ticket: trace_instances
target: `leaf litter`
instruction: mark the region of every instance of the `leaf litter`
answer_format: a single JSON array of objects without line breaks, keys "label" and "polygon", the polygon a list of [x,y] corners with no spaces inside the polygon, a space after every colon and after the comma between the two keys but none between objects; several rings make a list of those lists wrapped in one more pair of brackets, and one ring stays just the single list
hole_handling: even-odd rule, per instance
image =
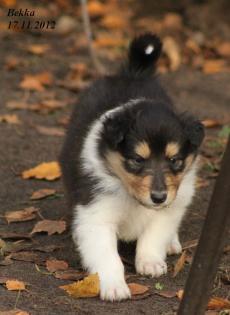
[{"label": "leaf litter", "polygon": [[45,162],[40,164],[35,167],[28,170],[23,171],[22,174],[22,178],[25,179],[33,178],[40,179],[45,179],[51,181],[60,178],[61,174],[61,170],[59,164],[55,161],[51,161],[53,162]]},{"label": "leaf litter", "polygon": [[31,233],[32,234],[43,232],[47,232],[49,236],[54,234],[56,233],[60,234],[64,232],[66,229],[66,222],[62,220],[46,220],[46,219],[36,223]]},{"label": "leaf litter", "polygon": [[32,220],[36,218],[36,213],[40,210],[37,208],[33,207],[29,207],[22,210],[12,211],[7,211],[4,216],[8,223],[15,222],[21,222],[28,221]]}]

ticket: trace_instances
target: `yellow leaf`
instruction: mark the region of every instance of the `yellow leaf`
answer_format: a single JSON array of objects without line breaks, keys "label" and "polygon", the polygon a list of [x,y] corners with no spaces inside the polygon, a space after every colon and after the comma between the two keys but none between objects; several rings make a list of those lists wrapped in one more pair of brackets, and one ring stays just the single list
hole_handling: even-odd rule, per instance
[{"label": "yellow leaf", "polygon": [[91,17],[96,17],[101,16],[106,14],[107,10],[107,6],[104,4],[96,0],[92,0],[94,1],[90,1],[87,6],[88,12]]},{"label": "yellow leaf", "polygon": [[7,280],[6,282],[6,286],[7,290],[14,291],[25,290],[25,283],[21,281],[17,280]]},{"label": "yellow leaf", "polygon": [[50,48],[49,45],[45,44],[41,45],[43,44],[31,44],[33,45],[29,45],[27,48],[27,50],[33,54],[38,55],[42,55]]},{"label": "yellow leaf", "polygon": [[106,28],[109,29],[122,29],[127,28],[127,20],[125,19],[121,16],[117,14],[112,14],[104,17],[101,21],[101,25]]},{"label": "yellow leaf", "polygon": [[3,115],[0,115],[0,122],[5,122],[11,124],[20,124],[21,122],[18,117],[18,116],[14,114],[10,115],[12,114],[7,114]]},{"label": "yellow leaf", "polygon": [[203,72],[206,74],[211,74],[221,72],[229,71],[229,69],[226,64],[225,60],[213,59],[209,59],[205,61],[203,65]]},{"label": "yellow leaf", "polygon": [[92,274],[82,279],[84,280],[78,281],[68,285],[60,286],[60,288],[64,290],[70,295],[77,298],[88,297],[94,297],[99,295],[99,290],[100,292],[99,285],[99,279],[98,274]]},{"label": "yellow leaf", "polygon": [[53,162],[42,163],[37,166],[33,168],[22,172],[22,178],[25,179],[32,178],[41,179],[45,179],[50,181],[61,177],[61,172],[59,164],[57,162],[53,161]]}]

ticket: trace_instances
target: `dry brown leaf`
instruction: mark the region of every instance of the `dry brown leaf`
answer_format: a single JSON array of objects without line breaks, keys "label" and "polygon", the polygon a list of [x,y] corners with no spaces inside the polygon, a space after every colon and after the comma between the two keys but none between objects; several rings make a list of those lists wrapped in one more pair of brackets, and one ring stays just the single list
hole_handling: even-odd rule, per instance
[{"label": "dry brown leaf", "polygon": [[28,46],[27,49],[30,53],[37,55],[42,55],[50,49],[50,46],[47,44],[32,44]]},{"label": "dry brown leaf", "polygon": [[208,185],[210,184],[208,180],[198,177],[197,177],[195,185],[196,188],[202,188],[210,186]]},{"label": "dry brown leaf", "polygon": [[218,127],[222,125],[218,120],[212,119],[204,119],[206,120],[202,120],[202,124],[207,128],[211,128]]},{"label": "dry brown leaf", "polygon": [[177,296],[177,292],[175,291],[174,291],[159,290],[154,293],[156,294],[166,298],[172,298]]},{"label": "dry brown leaf", "polygon": [[168,36],[166,36],[163,40],[163,50],[169,59],[170,63],[170,70],[174,71],[178,69],[181,63],[181,54],[180,49],[177,43],[172,37]]},{"label": "dry brown leaf", "polygon": [[15,280],[7,280],[6,282],[6,286],[7,290],[12,291],[19,291],[27,289],[25,287],[25,283],[23,281]]},{"label": "dry brown leaf", "polygon": [[31,197],[29,198],[32,200],[37,200],[42,199],[55,194],[56,192],[56,190],[54,189],[40,189],[32,193]]},{"label": "dry brown leaf", "polygon": [[56,271],[54,274],[55,278],[65,280],[70,280],[75,281],[82,280],[85,276],[86,278],[87,274],[86,272],[82,272],[74,270],[69,269],[65,271]]},{"label": "dry brown leaf", "polygon": [[145,285],[143,285],[136,283],[129,283],[128,286],[131,292],[132,296],[135,295],[140,295],[146,293],[149,289],[149,287]]},{"label": "dry brown leaf", "polygon": [[32,235],[24,233],[20,233],[5,231],[0,231],[0,237],[4,239],[20,239],[18,240],[25,239],[30,239]]},{"label": "dry brown leaf", "polygon": [[60,178],[61,174],[61,172],[59,164],[57,162],[53,161],[53,162],[42,163],[35,167],[28,170],[22,172],[22,178],[25,179],[33,178],[40,179],[45,179],[51,181]]},{"label": "dry brown leaf", "polygon": [[16,0],[1,0],[1,3],[0,4],[4,6],[5,7],[15,7],[16,5]]},{"label": "dry brown leaf", "polygon": [[230,42],[224,42],[218,45],[217,46],[216,48],[219,54],[224,57],[230,57]]},{"label": "dry brown leaf", "polygon": [[53,272],[57,271],[64,270],[68,269],[68,263],[66,261],[53,259],[54,260],[47,260],[46,263],[46,267],[49,272]]},{"label": "dry brown leaf", "polygon": [[206,74],[211,74],[221,72],[226,72],[224,71],[229,70],[226,65],[225,60],[213,59],[207,59],[209,60],[205,60],[203,66],[203,72]]},{"label": "dry brown leaf", "polygon": [[183,251],[181,255],[177,261],[174,267],[173,276],[173,277],[177,277],[176,276],[184,267],[186,260],[186,251]]},{"label": "dry brown leaf", "polygon": [[27,75],[29,74],[24,75],[23,79],[20,84],[19,86],[23,89],[30,90],[40,91],[40,92],[44,90],[44,86],[48,85],[48,86],[52,84],[53,80],[53,77],[51,73],[47,71],[37,74],[31,75]]},{"label": "dry brown leaf", "polygon": [[4,115],[0,115],[0,122],[3,122],[11,124],[20,124],[21,122],[17,115],[13,114],[12,115],[10,114],[6,114]]},{"label": "dry brown leaf", "polygon": [[66,229],[66,222],[62,220],[43,220],[36,223],[31,233],[32,234],[42,232],[47,232],[49,236],[56,233],[60,234],[64,232]]},{"label": "dry brown leaf", "polygon": [[101,20],[100,25],[108,29],[127,29],[128,24],[127,23],[127,19],[124,19],[124,17],[120,15],[116,14],[109,14],[111,15],[107,15]]},{"label": "dry brown leaf", "polygon": [[70,295],[77,298],[92,297],[98,296],[99,294],[99,279],[98,274],[91,274],[83,279],[83,280],[78,281],[68,285],[60,286],[60,288],[64,290]]},{"label": "dry brown leaf", "polygon": [[0,315],[31,315],[27,312],[19,309],[12,309],[14,310],[0,311]]},{"label": "dry brown leaf", "polygon": [[[230,301],[226,299],[218,297],[211,297],[209,301],[207,307],[208,310],[216,310],[229,309],[230,307]],[[184,292],[184,290],[179,290],[177,293],[177,297],[181,300],[182,300]]]},{"label": "dry brown leaf", "polygon": [[32,220],[32,219],[36,218],[36,214],[35,213],[40,209],[33,207],[29,207],[22,210],[21,210],[6,212],[4,216],[8,223],[15,222],[20,222]]},{"label": "dry brown leaf", "polygon": [[34,127],[36,128],[36,129],[40,134],[44,135],[55,136],[61,137],[65,135],[65,133],[64,129],[56,127],[49,127],[38,125]]},{"label": "dry brown leaf", "polygon": [[19,251],[21,252],[11,253],[8,257],[14,260],[19,261],[30,262],[38,264],[44,264],[42,263],[46,260],[37,253],[26,251]]}]

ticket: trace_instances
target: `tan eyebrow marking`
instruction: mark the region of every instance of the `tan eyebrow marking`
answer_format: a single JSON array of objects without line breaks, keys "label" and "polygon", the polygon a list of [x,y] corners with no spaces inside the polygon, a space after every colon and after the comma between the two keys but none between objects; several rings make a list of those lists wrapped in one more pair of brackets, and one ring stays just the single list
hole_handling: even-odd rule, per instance
[{"label": "tan eyebrow marking", "polygon": [[136,145],[135,150],[136,153],[145,159],[149,158],[151,154],[151,151],[149,146],[147,142],[145,141],[141,141],[143,142],[140,142]]},{"label": "tan eyebrow marking", "polygon": [[179,147],[178,143],[174,142],[171,142],[166,145],[165,154],[168,158],[170,158],[176,155],[179,151]]}]

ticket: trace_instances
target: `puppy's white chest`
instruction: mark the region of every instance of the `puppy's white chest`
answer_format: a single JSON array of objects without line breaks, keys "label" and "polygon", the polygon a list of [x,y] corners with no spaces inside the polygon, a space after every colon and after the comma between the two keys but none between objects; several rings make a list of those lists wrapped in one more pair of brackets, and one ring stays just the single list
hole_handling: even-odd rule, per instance
[{"label": "puppy's white chest", "polygon": [[130,205],[127,209],[127,204],[124,209],[124,215],[118,226],[118,238],[123,240],[128,241],[136,240],[140,235],[146,227],[149,222],[154,219],[154,211],[143,207],[144,206],[136,205]]}]

